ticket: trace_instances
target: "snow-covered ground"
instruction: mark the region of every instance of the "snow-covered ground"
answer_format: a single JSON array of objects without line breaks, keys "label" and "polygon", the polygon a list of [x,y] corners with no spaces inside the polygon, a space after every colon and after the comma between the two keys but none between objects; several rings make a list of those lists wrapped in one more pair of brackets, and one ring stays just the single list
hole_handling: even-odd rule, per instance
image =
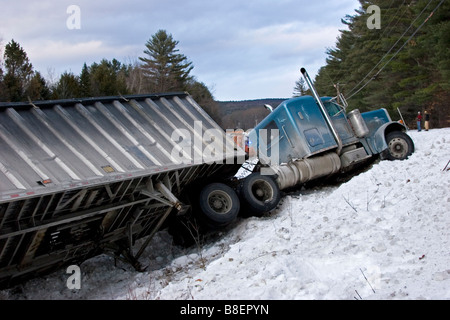
[{"label": "snow-covered ground", "polygon": [[383,161],[375,163],[371,168],[339,186],[322,187],[315,190],[303,190],[285,197],[277,210],[261,218],[242,219],[214,239],[188,249],[171,246],[171,237],[164,230],[158,233],[139,261],[148,267],[147,272],[138,272],[128,265],[121,262],[114,263],[114,258],[104,255],[90,259],[79,266],[81,271],[81,289],[67,289],[67,281],[70,275],[63,269],[46,277],[31,280],[21,285],[0,292],[0,299],[100,299],[227,300],[362,299],[450,299],[450,171],[443,170],[450,160],[450,128],[408,132],[415,142],[416,152],[406,161]]}]

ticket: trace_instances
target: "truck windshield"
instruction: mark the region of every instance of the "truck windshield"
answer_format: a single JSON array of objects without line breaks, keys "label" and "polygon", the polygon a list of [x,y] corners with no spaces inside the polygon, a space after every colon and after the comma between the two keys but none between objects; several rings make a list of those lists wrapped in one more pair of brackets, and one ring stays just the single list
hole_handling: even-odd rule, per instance
[{"label": "truck windshield", "polygon": [[329,115],[331,116],[335,116],[338,114],[343,110],[342,107],[333,102],[327,101],[328,102],[324,102],[325,108],[326,108]]}]

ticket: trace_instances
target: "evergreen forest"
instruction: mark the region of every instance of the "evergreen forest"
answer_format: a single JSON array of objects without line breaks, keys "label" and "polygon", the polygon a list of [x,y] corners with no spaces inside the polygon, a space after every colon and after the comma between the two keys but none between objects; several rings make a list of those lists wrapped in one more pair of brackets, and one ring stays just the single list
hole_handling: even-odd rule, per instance
[{"label": "evergreen forest", "polygon": [[[327,49],[326,65],[320,69],[315,79],[317,90],[322,95],[336,96],[338,92],[343,94],[351,110],[357,108],[364,111],[386,107],[394,121],[400,119],[400,112],[409,127],[415,127],[415,120],[418,112],[431,112],[431,123],[433,127],[450,127],[450,1],[442,0],[360,0],[361,7],[352,15],[345,16],[341,21],[345,27],[341,30],[335,46]],[[370,28],[374,13],[367,9],[372,5],[379,6],[380,28]]]}]

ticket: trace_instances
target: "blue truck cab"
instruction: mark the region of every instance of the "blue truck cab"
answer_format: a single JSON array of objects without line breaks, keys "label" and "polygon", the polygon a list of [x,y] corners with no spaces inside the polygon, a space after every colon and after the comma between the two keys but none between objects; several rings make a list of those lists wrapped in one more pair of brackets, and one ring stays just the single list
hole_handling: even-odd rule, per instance
[{"label": "blue truck cab", "polygon": [[[271,150],[278,143],[279,153],[279,163],[286,163],[294,159],[307,158],[337,148],[338,144],[320,109],[312,96],[304,96],[287,100],[282,103],[260,123],[255,127],[250,135],[249,145],[255,148],[260,146],[259,139],[264,139],[270,156]],[[399,123],[392,121],[385,108],[367,112],[361,114],[368,131],[363,137],[358,137],[355,133],[351,123],[343,107],[339,105],[330,97],[323,97],[321,100],[342,142],[343,148],[356,144],[361,143],[368,155],[380,154],[388,148],[385,137],[387,133],[394,131],[406,131],[405,127]],[[278,130],[279,137],[278,141],[272,141],[269,136],[273,134],[273,130]]]},{"label": "blue truck cab", "polygon": [[[281,104],[269,115],[260,123],[254,129],[254,133],[250,135],[249,145],[260,147],[259,139],[264,139],[264,135],[273,134],[272,130],[278,130],[280,140],[276,141],[269,139],[271,143],[267,143],[268,154],[271,155],[271,149],[276,147],[278,142],[280,159],[280,163],[286,163],[294,159],[307,158],[337,147],[337,143],[332,134],[328,126],[313,97],[308,96],[286,100]],[[347,142],[351,143],[356,141],[354,136],[348,123],[338,106],[331,102],[329,98],[323,98],[328,111],[332,116],[341,137]]]},{"label": "blue truck cab", "polygon": [[248,141],[250,153],[258,157],[262,166],[271,169],[264,171],[271,173],[281,189],[291,187],[304,182],[350,170],[358,164],[362,164],[375,157],[392,160],[403,160],[410,156],[414,150],[414,143],[406,133],[406,127],[398,122],[392,120],[387,110],[383,108],[367,112],[361,113],[356,109],[347,113],[345,108],[336,102],[336,98],[328,97],[319,97],[306,71],[302,69],[303,74],[314,96],[305,96],[289,99],[283,102],[277,107],[249,133]]}]

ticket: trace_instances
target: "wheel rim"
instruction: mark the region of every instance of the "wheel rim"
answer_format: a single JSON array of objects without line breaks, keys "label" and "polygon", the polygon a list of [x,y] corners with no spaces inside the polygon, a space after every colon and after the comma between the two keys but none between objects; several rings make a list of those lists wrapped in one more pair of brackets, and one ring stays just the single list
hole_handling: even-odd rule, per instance
[{"label": "wheel rim", "polygon": [[393,138],[389,143],[389,149],[392,156],[398,159],[404,158],[407,156],[408,146],[407,141],[403,139],[399,138]]},{"label": "wheel rim", "polygon": [[274,192],[272,187],[267,181],[263,180],[256,180],[252,186],[252,193],[255,198],[259,201],[263,202],[270,201],[274,196]]},{"label": "wheel rim", "polygon": [[231,210],[232,206],[232,200],[230,196],[225,192],[220,190],[218,190],[211,192],[208,196],[208,204],[213,211],[219,214],[226,214]]}]

